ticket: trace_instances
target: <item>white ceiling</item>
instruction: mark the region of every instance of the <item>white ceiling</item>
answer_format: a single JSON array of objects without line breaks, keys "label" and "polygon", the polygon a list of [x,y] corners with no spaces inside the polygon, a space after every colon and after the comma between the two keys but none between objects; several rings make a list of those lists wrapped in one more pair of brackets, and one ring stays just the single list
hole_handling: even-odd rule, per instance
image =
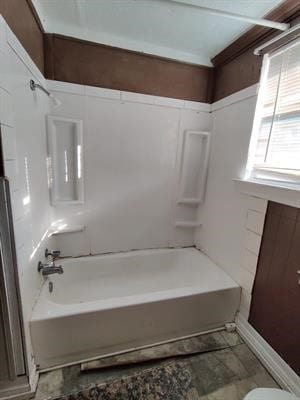
[{"label": "white ceiling", "polygon": [[[46,32],[62,34],[109,45],[203,65],[211,65],[211,59],[245,31],[252,27],[250,24],[219,16],[208,14],[194,8],[186,7],[164,0],[32,0],[35,6]],[[186,0],[185,1],[207,7],[214,8],[255,17],[261,17],[277,6],[283,0]]]}]

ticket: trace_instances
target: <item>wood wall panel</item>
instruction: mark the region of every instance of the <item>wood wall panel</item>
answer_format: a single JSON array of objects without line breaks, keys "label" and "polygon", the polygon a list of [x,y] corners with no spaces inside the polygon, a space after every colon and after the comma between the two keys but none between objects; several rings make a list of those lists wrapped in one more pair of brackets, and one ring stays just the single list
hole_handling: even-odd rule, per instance
[{"label": "wood wall panel", "polygon": [[46,78],[55,80],[139,93],[203,102],[211,102],[213,73],[212,68],[184,63],[108,46],[58,35],[45,34],[45,70]]},{"label": "wood wall panel", "polygon": [[43,34],[39,21],[34,11],[30,2],[25,0],[0,0],[0,12],[12,30],[38,67],[43,73],[44,69],[44,57]]},{"label": "wood wall panel", "polygon": [[269,202],[266,217],[256,276],[253,291],[249,322],[298,374],[300,374],[300,315],[299,311],[300,299],[300,286],[298,282],[300,277],[297,273],[300,268],[300,209],[272,202]]},{"label": "wood wall panel", "polygon": [[230,62],[222,66],[215,68],[215,83],[214,88],[213,101],[217,101],[234,93],[259,82],[262,63],[262,57],[256,56],[253,53],[253,48],[251,48]]},{"label": "wood wall panel", "polygon": [[[47,78],[70,82],[128,91],[205,102],[216,101],[258,82],[261,68],[262,58],[253,55],[253,49],[260,43],[278,32],[267,28],[255,26],[220,53],[213,60],[215,69],[170,60],[158,57],[57,35],[44,34],[38,17],[30,0],[0,0],[0,12],[34,61]],[[267,18],[279,21],[293,22],[300,18],[300,0],[285,0],[282,4],[270,13]]]}]

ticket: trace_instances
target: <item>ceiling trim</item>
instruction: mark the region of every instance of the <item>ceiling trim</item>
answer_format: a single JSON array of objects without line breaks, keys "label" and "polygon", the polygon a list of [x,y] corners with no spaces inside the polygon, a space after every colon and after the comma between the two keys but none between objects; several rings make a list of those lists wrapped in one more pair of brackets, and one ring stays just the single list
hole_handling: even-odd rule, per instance
[{"label": "ceiling trim", "polygon": [[[259,26],[253,27],[214,57],[211,61],[216,68],[220,67],[236,58],[251,48],[257,45],[270,36],[276,34],[276,30]],[[280,22],[289,22],[295,19],[299,16],[300,18],[300,2],[297,0],[285,0],[285,1],[269,13],[264,18]]]}]

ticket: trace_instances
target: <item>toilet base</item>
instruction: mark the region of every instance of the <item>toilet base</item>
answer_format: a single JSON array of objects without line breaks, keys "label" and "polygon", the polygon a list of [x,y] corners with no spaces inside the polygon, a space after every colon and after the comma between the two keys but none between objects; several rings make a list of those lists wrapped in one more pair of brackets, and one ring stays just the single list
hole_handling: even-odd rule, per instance
[{"label": "toilet base", "polygon": [[299,398],[290,393],[280,389],[264,388],[259,388],[253,390],[247,394],[244,400],[300,400]]}]

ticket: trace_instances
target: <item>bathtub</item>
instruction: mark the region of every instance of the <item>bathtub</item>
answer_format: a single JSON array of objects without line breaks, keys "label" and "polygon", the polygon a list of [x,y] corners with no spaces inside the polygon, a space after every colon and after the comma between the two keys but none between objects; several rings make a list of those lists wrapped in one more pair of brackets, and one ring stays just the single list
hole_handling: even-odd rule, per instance
[{"label": "bathtub", "polygon": [[[221,327],[226,323],[233,321],[239,304],[240,288],[232,279],[206,256],[194,248],[182,249],[147,250],[96,256],[84,257],[61,260],[64,270],[64,275],[55,275],[46,280],[34,310],[30,326],[35,359],[39,369],[46,369],[61,365],[69,364],[162,342]],[[49,281],[53,282],[53,292],[49,292]]]}]

